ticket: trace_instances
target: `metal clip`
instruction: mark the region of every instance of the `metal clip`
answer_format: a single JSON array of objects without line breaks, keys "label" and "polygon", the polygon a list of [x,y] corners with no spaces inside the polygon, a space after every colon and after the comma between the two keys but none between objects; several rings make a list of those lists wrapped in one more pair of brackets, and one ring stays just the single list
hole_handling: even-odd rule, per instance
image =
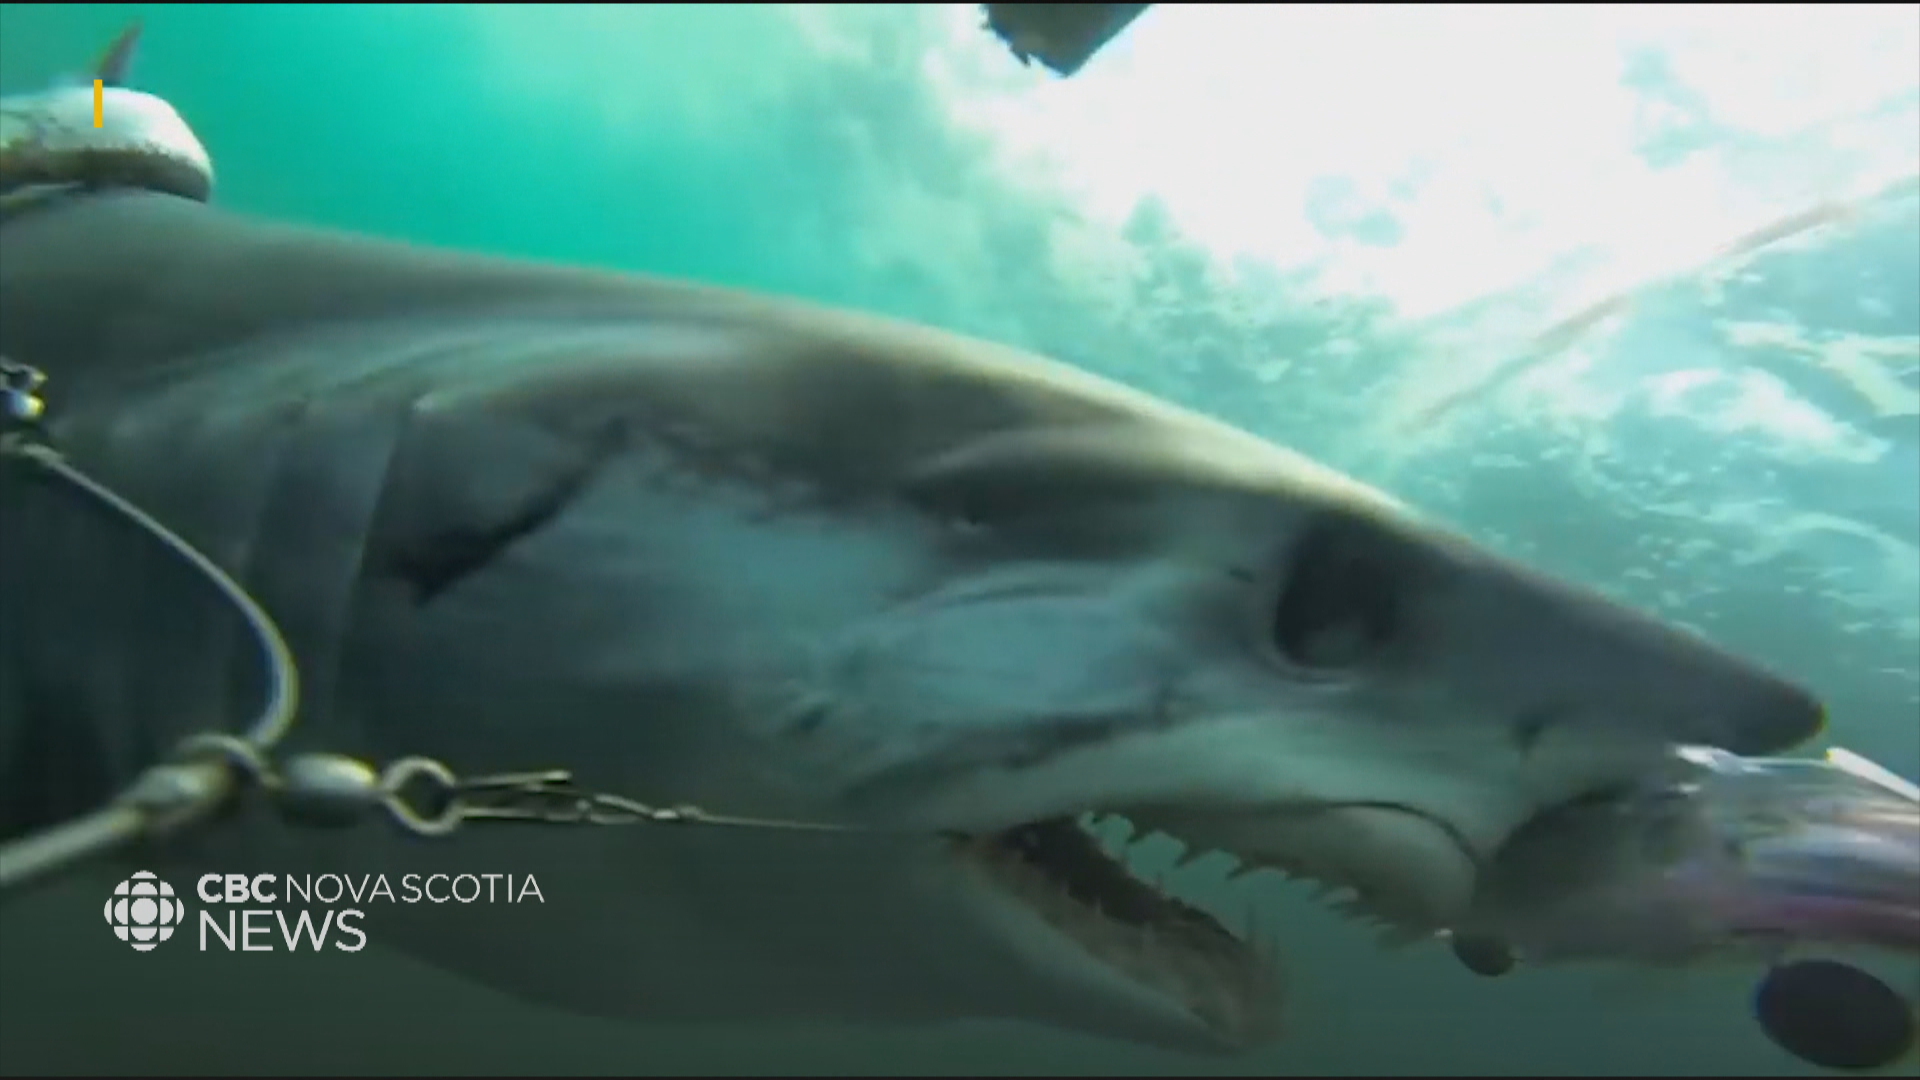
[{"label": "metal clip", "polygon": [[12,435],[21,430],[37,427],[44,416],[46,407],[38,392],[46,380],[45,374],[32,366],[0,357],[0,435]]}]

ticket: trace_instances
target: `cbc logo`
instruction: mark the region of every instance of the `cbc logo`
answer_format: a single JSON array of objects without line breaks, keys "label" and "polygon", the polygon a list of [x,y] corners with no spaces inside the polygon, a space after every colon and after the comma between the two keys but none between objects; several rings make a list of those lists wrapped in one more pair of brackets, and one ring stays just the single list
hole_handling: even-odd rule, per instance
[{"label": "cbc logo", "polygon": [[117,885],[105,908],[105,918],[117,937],[141,952],[150,951],[172,935],[174,927],[185,919],[185,908],[168,884],[149,872],[141,871]]}]

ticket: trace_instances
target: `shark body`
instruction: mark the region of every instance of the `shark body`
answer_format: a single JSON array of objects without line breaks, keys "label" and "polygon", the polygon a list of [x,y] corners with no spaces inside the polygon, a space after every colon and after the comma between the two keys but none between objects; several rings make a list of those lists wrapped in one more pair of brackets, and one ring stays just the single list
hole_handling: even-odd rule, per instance
[{"label": "shark body", "polygon": [[[464,774],[564,767],[600,791],[852,829],[476,828],[431,844],[368,828],[325,834],[250,816],[209,837],[203,864],[401,874],[495,870],[537,875],[545,903],[405,906],[382,912],[371,936],[447,970],[551,1007],[649,1021],[1013,1019],[1177,1048],[1239,1049],[1273,1037],[1284,985],[1262,942],[1134,876],[1086,835],[1082,814],[1118,815],[1245,863],[1351,886],[1369,916],[1423,934],[1459,918],[1506,839],[1543,812],[1629,786],[1680,742],[1767,753],[1811,735],[1821,709],[1802,688],[1591,592],[1503,561],[1356,482],[1266,441],[1059,364],[936,330],[721,289],[439,251],[250,219],[163,194],[97,193],[60,199],[0,224],[0,353],[47,370],[52,435],[75,463],[158,517],[235,574],[278,620],[300,660],[306,707],[289,746],[385,759],[429,754]],[[95,805],[189,732],[243,724],[260,691],[243,628],[190,573],[61,491],[0,469],[0,833],[11,836]]]}]

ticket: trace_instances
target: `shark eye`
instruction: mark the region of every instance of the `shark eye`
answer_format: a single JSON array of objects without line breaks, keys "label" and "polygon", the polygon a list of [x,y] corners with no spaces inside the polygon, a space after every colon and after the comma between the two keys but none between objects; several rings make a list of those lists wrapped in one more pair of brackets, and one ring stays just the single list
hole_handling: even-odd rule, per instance
[{"label": "shark eye", "polygon": [[1296,546],[1287,580],[1274,613],[1272,629],[1273,642],[1287,661],[1311,671],[1345,671],[1369,661],[1394,642],[1402,624],[1400,569],[1380,538],[1360,523],[1322,522],[1310,528]]}]

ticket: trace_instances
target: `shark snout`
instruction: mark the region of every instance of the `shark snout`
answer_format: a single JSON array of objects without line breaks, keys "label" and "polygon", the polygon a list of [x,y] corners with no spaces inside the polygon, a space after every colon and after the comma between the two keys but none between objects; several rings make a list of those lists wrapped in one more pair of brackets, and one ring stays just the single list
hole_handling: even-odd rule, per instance
[{"label": "shark snout", "polygon": [[1825,725],[1825,706],[1810,689],[1681,630],[1640,619],[1633,638],[1652,658],[1644,665],[1645,681],[1625,687],[1629,698],[1616,713],[1627,724],[1640,715],[1664,741],[1711,745],[1749,756],[1780,752],[1816,736]]},{"label": "shark snout", "polygon": [[1454,629],[1443,637],[1459,682],[1484,702],[1510,698],[1502,708],[1513,739],[1523,752],[1560,728],[1578,728],[1585,738],[1662,749],[1676,745],[1710,745],[1747,755],[1779,752],[1815,736],[1824,725],[1824,703],[1806,687],[1689,631],[1624,606],[1596,592],[1491,561],[1465,576],[1462,587],[1444,590],[1442,623]]}]

